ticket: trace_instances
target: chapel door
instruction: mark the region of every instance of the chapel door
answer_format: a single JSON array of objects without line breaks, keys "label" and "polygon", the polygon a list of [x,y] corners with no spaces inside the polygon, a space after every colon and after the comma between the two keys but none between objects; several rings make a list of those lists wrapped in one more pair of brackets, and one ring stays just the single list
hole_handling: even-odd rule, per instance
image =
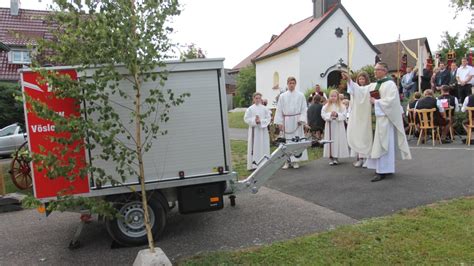
[{"label": "chapel door", "polygon": [[338,70],[333,70],[335,71],[331,71],[327,77],[327,86],[328,88],[331,87],[336,89],[340,87],[339,86],[341,79],[341,72]]}]

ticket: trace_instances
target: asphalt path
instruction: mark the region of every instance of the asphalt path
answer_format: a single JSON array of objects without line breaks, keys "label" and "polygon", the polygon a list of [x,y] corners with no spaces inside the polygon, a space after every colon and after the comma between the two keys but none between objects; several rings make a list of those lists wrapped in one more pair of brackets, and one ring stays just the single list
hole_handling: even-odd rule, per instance
[{"label": "asphalt path", "polygon": [[[227,250],[260,245],[331,229],[344,224],[351,224],[365,218],[387,215],[405,208],[409,208],[442,200],[474,194],[474,147],[468,148],[460,143],[433,147],[426,145],[412,147],[413,161],[397,161],[397,173],[385,180],[375,183],[370,182],[373,172],[369,170],[352,168],[351,160],[344,160],[342,164],[337,166],[329,166],[324,159],[306,163],[299,169],[280,170],[257,195],[247,194],[238,195],[236,207],[230,207],[226,198],[226,207],[221,211],[188,215],[180,215],[173,211],[168,220],[167,228],[157,243],[173,261],[194,255],[217,250]],[[111,241],[103,225],[96,221],[87,225],[80,239],[83,247],[72,252],[67,246],[79,221],[79,215],[72,213],[54,213],[47,219],[33,210],[0,214],[0,265],[95,265],[99,264],[114,265],[131,265],[138,251],[145,247],[111,249]]]},{"label": "asphalt path", "polygon": [[[317,232],[329,230],[343,224],[351,224],[358,221],[349,217],[289,195],[263,187],[258,194],[244,194],[238,196],[236,207],[230,207],[226,198],[227,207],[220,211],[187,215],[180,215],[174,212],[169,216],[167,228],[156,244],[174,261],[181,258],[216,250],[228,250],[264,244]],[[85,227],[80,239],[83,247],[70,251],[67,246],[74,233],[79,220],[79,215],[74,213],[54,213],[47,218],[33,210],[0,214],[0,265],[131,265],[138,251],[144,247],[111,249],[111,240],[102,224],[95,221]]]}]

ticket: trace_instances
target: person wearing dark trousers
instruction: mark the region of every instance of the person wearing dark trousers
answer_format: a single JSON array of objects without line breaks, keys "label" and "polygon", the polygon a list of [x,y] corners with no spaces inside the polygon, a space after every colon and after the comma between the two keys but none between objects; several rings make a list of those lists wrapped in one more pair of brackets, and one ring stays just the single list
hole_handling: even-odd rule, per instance
[{"label": "person wearing dark trousers", "polygon": [[474,68],[468,65],[467,63],[467,59],[466,58],[462,58],[461,62],[461,66],[457,69],[456,80],[457,78],[458,87],[459,99],[462,103],[466,97],[472,94],[472,86],[474,81],[473,76],[474,78]]},{"label": "person wearing dark trousers", "polygon": [[457,90],[457,82],[456,78],[457,70],[457,65],[454,61],[450,66],[450,79],[449,83],[450,89],[450,95],[454,96],[459,99],[459,96]]},{"label": "person wearing dark trousers", "polygon": [[435,79],[435,84],[436,90],[437,92],[441,92],[441,87],[444,85],[449,85],[450,79],[450,71],[447,69],[445,64],[443,63],[445,62],[440,62],[439,65],[439,70],[437,74],[436,72]]}]

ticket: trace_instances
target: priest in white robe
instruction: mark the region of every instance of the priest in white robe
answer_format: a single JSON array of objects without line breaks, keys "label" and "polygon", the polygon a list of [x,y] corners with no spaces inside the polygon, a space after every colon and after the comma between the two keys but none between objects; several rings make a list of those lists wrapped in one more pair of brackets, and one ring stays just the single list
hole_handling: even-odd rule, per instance
[{"label": "priest in white robe", "polygon": [[[296,90],[296,79],[293,77],[289,77],[287,81],[288,91],[287,91],[280,95],[277,105],[274,119],[274,123],[278,125],[281,133],[281,136],[287,140],[295,137],[304,138],[304,126],[307,122],[307,103],[304,94]],[[283,169],[288,169],[291,165],[294,169],[299,168],[299,162],[308,160],[307,152],[305,149],[299,157],[291,156],[290,161],[284,164]]]},{"label": "priest in white robe", "polygon": [[[386,64],[382,63],[377,63],[375,67],[375,75],[377,82],[364,86],[360,86],[356,83],[352,82],[347,74],[343,72],[343,78],[348,80],[348,92],[352,95],[353,106],[352,104],[351,119],[360,126],[354,127],[348,127],[348,142],[351,148],[356,152],[369,155],[367,163],[367,168],[376,170],[376,176],[370,181],[375,182],[384,179],[386,175],[395,173],[395,150],[399,149],[402,159],[411,159],[411,155],[406,136],[403,124],[398,89],[390,77],[387,77],[388,69]],[[376,122],[376,126],[373,141],[372,136],[371,105],[373,105]]]},{"label": "priest in white robe", "polygon": [[257,168],[259,164],[264,162],[270,155],[270,146],[268,126],[270,124],[271,118],[270,110],[262,104],[262,95],[256,91],[253,96],[253,100],[254,104],[247,109],[244,116],[244,120],[249,126],[248,134],[247,165],[247,170],[252,170]]}]

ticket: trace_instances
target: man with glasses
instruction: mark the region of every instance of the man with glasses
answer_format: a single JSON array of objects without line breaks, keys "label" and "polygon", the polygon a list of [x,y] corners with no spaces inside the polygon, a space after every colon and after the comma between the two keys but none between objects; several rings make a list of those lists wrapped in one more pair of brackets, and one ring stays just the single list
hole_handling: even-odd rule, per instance
[{"label": "man with glasses", "polygon": [[[387,175],[395,173],[395,148],[400,150],[402,159],[411,159],[411,155],[404,129],[402,117],[402,110],[397,86],[388,75],[388,68],[386,64],[380,62],[375,65],[375,76],[377,81],[366,86],[360,86],[356,83],[352,81],[347,73],[342,73],[342,78],[348,81],[348,92],[352,95],[353,103],[351,115],[351,119],[355,119],[360,122],[360,126],[347,131],[349,145],[356,153],[369,154],[367,162],[367,168],[376,170],[376,174],[371,181],[376,182],[384,179]],[[376,125],[373,141],[372,138],[372,105],[375,112]]]}]

